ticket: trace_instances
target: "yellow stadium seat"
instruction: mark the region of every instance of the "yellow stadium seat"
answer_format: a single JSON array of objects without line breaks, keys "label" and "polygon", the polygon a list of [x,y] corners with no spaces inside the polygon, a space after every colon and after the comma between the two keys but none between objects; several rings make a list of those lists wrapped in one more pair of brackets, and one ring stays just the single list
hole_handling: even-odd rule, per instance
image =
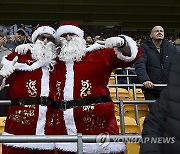
[{"label": "yellow stadium seat", "polygon": [[117,91],[116,88],[112,87],[109,88],[109,89],[112,100],[118,100],[117,92],[115,91]]},{"label": "yellow stadium seat", "polygon": [[118,94],[121,100],[129,100],[130,98],[130,96],[128,90],[123,88],[118,88]]},{"label": "yellow stadium seat", "polygon": [[112,70],[111,75],[115,75],[114,70],[113,72]]},{"label": "yellow stadium seat", "polygon": [[[5,123],[6,117],[0,117],[0,133],[1,135],[4,130]],[[0,154],[2,153],[2,143],[0,143]]]},{"label": "yellow stadium seat", "polygon": [[115,77],[110,77],[109,80],[108,84],[115,84]]},{"label": "yellow stadium seat", "polygon": [[141,132],[142,132],[144,120],[145,120],[145,116],[143,117],[141,117],[140,120],[140,124]]},{"label": "yellow stadium seat", "polygon": [[140,144],[138,143],[126,143],[127,153],[128,154],[139,154],[140,146]]},{"label": "yellow stadium seat", "polygon": [[6,117],[0,117],[0,132],[1,134],[4,130],[5,123],[6,119]]},{"label": "yellow stadium seat", "polygon": [[[135,110],[135,105],[133,104],[124,104],[123,107],[125,112],[128,111]],[[138,105],[138,110],[145,111],[149,111],[149,108],[147,104],[138,104],[137,107]]]},{"label": "yellow stadium seat", "polygon": [[119,105],[115,104],[114,103],[115,116],[119,116],[120,110]]},{"label": "yellow stadium seat", "polygon": [[[125,125],[125,133],[128,134],[141,134],[140,126],[138,126],[135,120],[136,119],[134,119],[130,117],[126,117],[125,115],[124,119]],[[119,128],[120,130],[121,133],[120,121],[120,117],[118,116],[116,116],[116,120]]]},{"label": "yellow stadium seat", "polygon": [[[145,100],[145,97],[143,92],[141,88],[137,88],[136,91],[136,96],[137,98],[135,99],[140,100]],[[134,96],[133,89],[130,89],[129,91],[130,99],[134,100]]]},{"label": "yellow stadium seat", "polygon": [[[125,116],[134,118],[135,120],[135,110],[127,110],[129,111],[125,111],[124,114]],[[146,116],[149,112],[150,111],[144,110],[139,110],[138,113],[139,114],[139,118]]]},{"label": "yellow stadium seat", "polygon": [[2,143],[0,143],[0,154],[2,154]]},{"label": "yellow stadium seat", "polygon": [[127,116],[124,117],[125,125],[137,125],[135,119],[134,119],[130,117],[125,117]]},{"label": "yellow stadium seat", "polygon": [[127,90],[123,88],[118,88],[110,87],[109,89],[111,97],[112,97],[112,100],[119,100],[119,98],[122,100],[129,100],[130,99],[129,94]]},{"label": "yellow stadium seat", "polygon": [[[135,105],[133,104],[125,104],[123,107],[125,116],[126,116],[130,117],[135,118]],[[149,108],[147,104],[139,104],[137,105],[138,109],[139,118],[145,116],[149,113]]]}]

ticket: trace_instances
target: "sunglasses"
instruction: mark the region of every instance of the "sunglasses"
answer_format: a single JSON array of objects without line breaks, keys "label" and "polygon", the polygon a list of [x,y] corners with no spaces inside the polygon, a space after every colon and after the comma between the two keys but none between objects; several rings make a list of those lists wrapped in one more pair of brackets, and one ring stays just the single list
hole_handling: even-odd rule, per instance
[{"label": "sunglasses", "polygon": [[66,34],[62,34],[61,37],[65,37],[64,38],[68,36],[66,35],[73,36],[77,34],[72,33],[64,33]]},{"label": "sunglasses", "polygon": [[42,41],[44,41],[46,38],[48,42],[52,42],[55,43],[55,38],[49,35],[44,35],[42,34],[38,36],[38,39]]}]

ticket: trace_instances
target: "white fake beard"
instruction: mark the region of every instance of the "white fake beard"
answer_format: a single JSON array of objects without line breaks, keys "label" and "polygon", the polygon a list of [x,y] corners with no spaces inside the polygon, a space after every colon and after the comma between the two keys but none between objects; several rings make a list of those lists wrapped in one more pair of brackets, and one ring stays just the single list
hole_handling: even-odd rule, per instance
[{"label": "white fake beard", "polygon": [[61,43],[62,45],[61,50],[58,56],[59,58],[59,60],[64,61],[79,61],[85,56],[86,52],[86,41],[82,38],[78,36],[72,36],[72,39],[69,41],[67,41],[67,40],[63,38]]},{"label": "white fake beard", "polygon": [[57,56],[56,51],[55,44],[51,42],[49,42],[46,44],[44,44],[44,42],[40,40],[37,40],[34,45],[31,52],[32,52],[32,58],[43,63],[44,63],[44,64],[48,69],[50,71],[54,70],[54,65],[56,64],[56,60],[55,59]]}]

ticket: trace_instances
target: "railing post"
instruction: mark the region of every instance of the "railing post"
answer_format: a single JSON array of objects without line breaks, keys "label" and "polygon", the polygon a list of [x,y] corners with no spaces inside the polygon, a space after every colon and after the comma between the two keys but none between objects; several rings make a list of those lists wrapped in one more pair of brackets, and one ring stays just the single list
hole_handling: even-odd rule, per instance
[{"label": "railing post", "polygon": [[[127,84],[130,84],[129,73],[129,69],[126,69],[127,80]],[[130,88],[128,85],[128,93],[130,89]]]},{"label": "railing post", "polygon": [[[135,104],[134,109],[135,107],[135,118],[138,126],[140,126],[139,115],[138,104]],[[136,84],[133,83],[133,90],[134,96],[134,100],[137,100],[136,88]]]},{"label": "railing post", "polygon": [[77,144],[77,153],[79,154],[83,154],[83,147],[82,134],[80,133],[77,134],[78,139]]},{"label": "railing post", "polygon": [[120,125],[121,131],[121,135],[125,135],[125,127],[124,114],[123,102],[124,101],[120,100],[120,97],[118,101],[119,101],[120,112],[119,117],[120,115]]}]

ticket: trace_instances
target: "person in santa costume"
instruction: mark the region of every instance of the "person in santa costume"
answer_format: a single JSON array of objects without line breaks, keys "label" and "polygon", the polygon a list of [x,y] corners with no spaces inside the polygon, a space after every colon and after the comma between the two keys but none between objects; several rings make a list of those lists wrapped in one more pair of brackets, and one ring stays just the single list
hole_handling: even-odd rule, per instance
[{"label": "person in santa costume", "polygon": [[[82,135],[119,135],[119,129],[116,121],[114,109],[114,104],[110,97],[110,93],[107,86],[111,72],[116,68],[120,67],[122,68],[131,66],[141,55],[141,51],[137,46],[135,41],[130,37],[123,35],[106,39],[105,42],[101,42],[101,44],[105,43],[105,45],[101,45],[96,43],[88,48],[86,48],[86,43],[84,39],[84,33],[82,29],[81,30],[76,22],[64,22],[57,30],[57,39],[60,43],[60,50],[58,54],[58,58],[59,60],[55,66],[55,73],[54,78],[55,84],[55,99],[57,107],[53,110],[56,114],[54,119],[55,125],[55,129],[54,131],[55,135],[77,135],[77,133],[82,133]],[[125,153],[126,151],[125,143],[112,142],[104,146],[97,143],[83,143],[83,153]],[[59,151],[59,153],[65,152],[69,153],[77,152],[77,143],[56,143],[56,147]]]},{"label": "person in santa costume", "polygon": [[[3,58],[2,63],[3,65],[0,71],[1,84],[1,88],[3,87],[3,83],[9,84],[9,96],[11,100],[11,105],[9,109],[5,125],[5,129],[2,135],[53,135],[53,129],[52,114],[53,110],[51,105],[50,105],[53,101],[52,84],[51,75],[53,70],[56,63],[55,59],[57,55],[55,47],[56,31],[52,27],[48,26],[43,26],[37,28],[32,35],[32,39],[33,45],[27,44],[25,49],[21,50],[28,52],[21,55],[16,52],[12,53],[6,57]],[[45,154],[54,154],[54,143],[3,143],[2,154],[38,154],[40,153]]]}]

